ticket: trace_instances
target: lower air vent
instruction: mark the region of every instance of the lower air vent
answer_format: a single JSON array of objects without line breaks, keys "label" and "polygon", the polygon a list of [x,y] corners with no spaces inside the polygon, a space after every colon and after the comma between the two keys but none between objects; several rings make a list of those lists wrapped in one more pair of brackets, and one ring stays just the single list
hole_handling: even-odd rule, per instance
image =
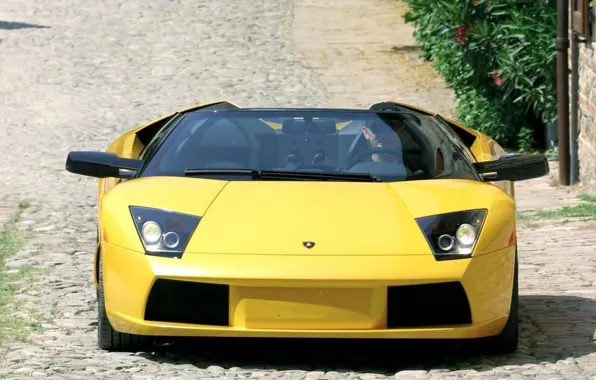
[{"label": "lower air vent", "polygon": [[387,328],[429,327],[436,326],[467,324],[472,323],[471,312],[467,296],[463,287],[460,282],[442,283],[405,286],[392,286],[388,288],[387,301],[388,305]]},{"label": "lower air vent", "polygon": [[227,285],[159,279],[154,284],[149,295],[145,312],[145,320],[150,321],[171,322],[223,326],[229,326],[229,289]]}]

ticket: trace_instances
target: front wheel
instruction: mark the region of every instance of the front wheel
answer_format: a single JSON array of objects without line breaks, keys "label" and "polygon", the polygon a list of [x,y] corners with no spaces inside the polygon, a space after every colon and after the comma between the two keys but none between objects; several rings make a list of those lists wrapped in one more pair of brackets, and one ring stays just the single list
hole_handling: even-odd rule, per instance
[{"label": "front wheel", "polygon": [[150,345],[150,341],[149,337],[118,332],[113,329],[107,317],[105,305],[103,282],[103,274],[101,252],[98,258],[99,283],[99,287],[97,291],[98,311],[98,345],[100,349],[111,351],[140,351],[149,346]]}]

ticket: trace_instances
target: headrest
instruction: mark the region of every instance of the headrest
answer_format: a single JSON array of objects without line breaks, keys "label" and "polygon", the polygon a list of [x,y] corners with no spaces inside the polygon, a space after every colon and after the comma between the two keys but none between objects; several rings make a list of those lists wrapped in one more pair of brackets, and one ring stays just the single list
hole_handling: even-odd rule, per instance
[{"label": "headrest", "polygon": [[249,143],[238,127],[229,121],[224,119],[217,122],[212,126],[206,130],[202,138],[200,139],[201,145],[210,146],[243,146],[248,147]]},{"label": "headrest", "polygon": [[400,106],[396,104],[389,102],[380,102],[378,103],[372,104],[369,109],[373,111],[408,111],[408,109]]},{"label": "headrest", "polygon": [[386,120],[377,119],[369,121],[364,125],[374,133],[390,132],[393,130],[398,130],[406,126],[406,122],[404,119]]}]

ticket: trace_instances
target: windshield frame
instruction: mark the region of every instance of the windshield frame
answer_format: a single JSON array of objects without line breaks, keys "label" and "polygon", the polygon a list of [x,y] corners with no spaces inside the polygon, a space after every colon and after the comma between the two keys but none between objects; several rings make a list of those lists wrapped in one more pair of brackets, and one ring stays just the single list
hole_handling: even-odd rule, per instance
[{"label": "windshield frame", "polygon": [[[405,115],[416,118],[429,120],[437,129],[433,133],[449,142],[449,146],[466,167],[467,172],[470,176],[462,179],[481,181],[483,180],[474,166],[474,161],[470,161],[468,153],[460,146],[461,142],[456,140],[445,128],[450,128],[436,115],[421,114],[414,111],[377,110],[357,109],[325,108],[240,108],[238,109],[216,110],[207,109],[203,110],[195,110],[190,112],[177,114],[157,132],[156,137],[149,142],[141,154],[143,165],[135,174],[133,178],[139,178],[157,176],[153,174],[146,174],[148,168],[154,163],[154,159],[159,156],[165,146],[169,143],[172,136],[184,126],[185,121],[194,118],[199,119],[210,114],[219,116],[229,114],[245,113],[250,114],[257,114],[254,119],[264,121],[265,118],[258,116],[267,115],[266,119],[285,118],[292,117],[292,114],[297,113],[304,117],[332,117],[336,115],[365,114],[380,116],[385,115],[392,117],[399,115]],[[344,171],[328,172],[332,175],[344,173],[348,175],[345,181],[349,181],[349,173]],[[440,179],[444,176],[438,176],[434,178],[428,178],[423,180]],[[427,138],[426,131],[417,131]],[[188,169],[193,170],[198,168],[181,168],[182,172]],[[395,182],[393,181],[379,181],[383,182]],[[360,118],[356,116],[352,120]]]}]

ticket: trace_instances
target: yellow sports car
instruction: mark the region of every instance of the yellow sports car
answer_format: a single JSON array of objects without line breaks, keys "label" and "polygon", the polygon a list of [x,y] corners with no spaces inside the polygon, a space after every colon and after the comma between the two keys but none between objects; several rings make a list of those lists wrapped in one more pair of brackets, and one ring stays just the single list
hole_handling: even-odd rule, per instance
[{"label": "yellow sports car", "polygon": [[368,109],[242,108],[223,100],[180,111],[123,134],[104,152],[70,151],[65,168],[72,173],[98,178],[98,233],[94,270],[98,304],[98,346],[107,350],[137,350],[156,336],[467,339],[494,353],[513,352],[518,344],[518,309],[516,211],[512,182],[546,175],[550,169],[544,155],[506,154],[496,142],[484,134],[422,109],[391,101],[374,104]]}]

